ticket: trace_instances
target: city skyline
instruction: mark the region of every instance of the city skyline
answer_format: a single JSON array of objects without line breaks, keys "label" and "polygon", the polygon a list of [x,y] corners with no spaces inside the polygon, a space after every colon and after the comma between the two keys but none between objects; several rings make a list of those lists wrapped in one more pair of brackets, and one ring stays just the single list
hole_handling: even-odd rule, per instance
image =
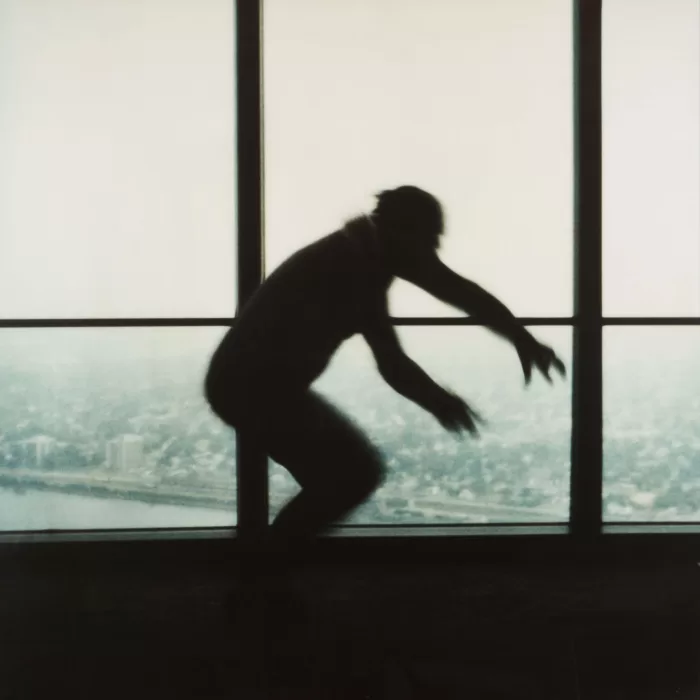
[{"label": "city skyline", "polygon": [[[123,335],[119,352],[105,358],[97,341],[112,342],[97,329],[57,329],[56,342],[73,334],[69,346],[83,344],[95,353],[91,364],[85,352],[79,363],[66,366],[32,362],[29,354],[10,362],[0,348],[0,380],[5,388],[0,402],[0,490],[13,496],[14,530],[38,521],[33,514],[22,515],[23,496],[6,489],[32,479],[31,468],[51,477],[60,504],[68,482],[82,483],[81,494],[100,493],[104,511],[121,511],[125,498],[140,498],[143,502],[192,504],[194,514],[213,508],[234,517],[230,500],[235,494],[235,434],[209,412],[199,385],[207,362],[206,342],[216,343],[210,329],[175,329],[198,336],[203,353],[183,355],[172,329],[145,329],[145,337],[161,331],[170,342],[158,343],[159,353],[144,361],[144,329],[116,329]],[[568,511],[571,411],[571,388],[568,379],[551,386],[539,377],[526,389],[516,355],[508,345],[480,328],[400,328],[400,334],[409,354],[439,381],[461,394],[488,418],[480,439],[459,441],[444,431],[432,417],[391,390],[377,373],[369,350],[358,337],[346,343],[316,386],[363,428],[385,456],[390,476],[385,488],[353,517],[352,523],[498,522],[516,517],[541,521],[543,514],[556,513],[565,522]],[[694,370],[700,347],[700,332],[694,328],[652,329],[619,328],[606,335],[604,371],[604,512],[607,520],[690,520],[700,518],[700,377]],[[124,470],[107,468],[108,443],[134,434],[139,456]],[[553,345],[565,361],[570,363],[571,333],[567,328],[536,328],[536,336]],[[271,503],[277,508],[296,486],[290,476],[271,463]],[[71,514],[53,508],[50,493],[45,492],[47,521],[60,530]],[[653,332],[665,336],[664,351],[641,352]],[[37,464],[34,441],[52,445]],[[120,527],[139,527],[137,515],[128,515]],[[197,526],[184,508],[181,512],[183,526]],[[202,526],[213,521],[202,514]],[[171,347],[170,356],[159,349]]]}]

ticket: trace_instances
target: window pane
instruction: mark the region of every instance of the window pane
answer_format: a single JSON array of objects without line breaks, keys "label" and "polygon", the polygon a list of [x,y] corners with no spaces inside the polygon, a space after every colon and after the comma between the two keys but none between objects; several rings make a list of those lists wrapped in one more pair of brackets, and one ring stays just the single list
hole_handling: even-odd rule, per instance
[{"label": "window pane", "polygon": [[[377,374],[369,348],[357,337],[346,343],[315,387],[330,398],[366,431],[385,456],[390,478],[373,499],[350,520],[357,524],[538,522],[556,522],[568,520],[569,496],[571,390],[568,380],[559,380],[552,387],[539,377],[525,390],[519,360],[509,345],[480,328],[399,328],[399,333],[408,354],[442,385],[459,393],[489,421],[478,440],[453,437],[429,414],[394,392]],[[286,471],[273,462],[271,466],[271,508],[273,516],[298,488]],[[551,344],[569,367],[571,352],[571,331],[567,328],[537,328],[531,330],[541,341]]]},{"label": "window pane", "polygon": [[617,327],[604,330],[604,514],[607,521],[671,521],[700,520],[700,376],[696,360],[700,354],[700,328],[687,327],[643,328]]},{"label": "window pane", "polygon": [[[324,0],[266,0],[264,6],[266,255],[268,272],[299,247],[337,229],[347,217],[374,207],[373,195],[383,189],[411,183],[434,193],[446,206],[446,237],[442,248],[443,260],[460,273],[484,285],[521,315],[570,315],[572,310],[572,3],[561,0],[362,0],[341,3]],[[393,315],[453,315],[453,311],[402,281],[392,289],[391,306]]]},{"label": "window pane", "polygon": [[603,4],[603,148],[604,314],[611,316],[679,316],[700,314],[700,47],[700,2],[693,0],[606,0]]},{"label": "window pane", "polygon": [[229,526],[235,523],[235,435],[211,413],[204,399],[202,385],[208,359],[223,333],[221,328],[104,328],[96,329],[58,329],[4,330],[0,338],[0,485],[0,530],[84,529]]},{"label": "window pane", "polygon": [[0,202],[0,317],[143,317],[232,316],[234,312],[234,45],[233,4],[227,0],[132,0],[6,0],[0,3]]}]

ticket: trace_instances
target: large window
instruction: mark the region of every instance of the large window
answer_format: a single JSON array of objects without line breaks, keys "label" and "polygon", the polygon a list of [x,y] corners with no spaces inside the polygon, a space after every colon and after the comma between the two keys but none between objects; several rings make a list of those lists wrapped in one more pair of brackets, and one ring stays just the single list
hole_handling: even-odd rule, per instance
[{"label": "large window", "polygon": [[696,0],[605,0],[603,7],[603,226],[604,314],[610,317],[700,317],[700,97],[700,3]]},{"label": "large window", "polygon": [[[399,335],[407,353],[441,384],[466,397],[489,421],[478,440],[467,438],[461,441],[445,431],[434,418],[393,391],[380,379],[368,348],[358,337],[347,342],[315,387],[332,399],[369,434],[383,452],[390,475],[384,487],[351,519],[354,524],[538,522],[564,522],[569,518],[570,386],[564,382],[552,389],[541,379],[525,390],[517,357],[506,344],[479,328],[435,327],[399,328]],[[274,464],[271,477],[272,515],[297,487],[279,466]],[[555,347],[566,362],[570,362],[571,331],[565,328],[531,329]]]},{"label": "large window", "polygon": [[606,0],[603,5],[603,232],[604,310],[609,326],[604,333],[604,518],[608,521],[698,521],[700,517],[700,454],[698,450],[698,388],[697,384],[698,322],[700,311],[700,7],[698,0]]},{"label": "large window", "polygon": [[[212,319],[232,317],[236,305],[234,12],[229,0],[141,0],[137,2],[77,0],[7,0],[0,3],[0,237],[0,313],[5,327],[0,334],[0,530],[137,528],[228,525],[235,521],[235,438],[209,413],[202,396],[203,369],[224,329]],[[160,328],[128,327],[159,319]],[[175,327],[211,323],[211,328]]]},{"label": "large window", "polygon": [[[414,184],[436,194],[446,208],[446,233],[442,254],[448,264],[505,300],[516,315],[566,317],[572,314],[573,143],[571,2],[558,0],[437,1],[428,10],[421,0],[359,0],[347,2],[265,0],[263,33],[265,133],[265,256],[268,272],[301,245],[339,228],[344,218],[373,206],[373,193],[403,184]],[[461,315],[400,280],[391,290],[391,311],[394,316],[415,317]]]},{"label": "large window", "polygon": [[0,442],[0,528],[6,530],[33,529],[87,529],[232,525],[236,506],[232,480],[236,449],[229,430],[209,412],[201,392],[201,369],[222,331],[215,328],[36,328],[3,330],[0,347],[0,418],[4,430]]},{"label": "large window", "polygon": [[459,441],[383,383],[361,338],[348,340],[316,386],[363,426],[387,458],[389,480],[349,525],[570,524],[571,532],[597,534],[613,523],[698,521],[700,505],[694,422],[699,411],[693,376],[700,302],[700,9],[699,0],[316,0],[104,0],[7,0],[0,4],[0,386],[0,530],[220,527],[262,528],[297,487],[287,472],[212,416],[202,396],[203,375],[211,352],[248,296],[289,254],[371,208],[380,190],[411,183],[436,194],[446,207],[446,235],[439,255],[448,265],[501,298],[536,336],[554,347],[567,364],[570,376],[550,387],[539,377],[526,389],[514,350],[460,314],[401,281],[390,290],[390,311],[405,348],[438,381],[464,395],[489,421],[480,439]]},{"label": "large window", "polygon": [[604,337],[605,362],[604,369],[605,393],[605,449],[604,516],[608,521],[700,521],[700,376],[697,369],[700,346],[700,335],[698,327],[614,327],[606,329]]},{"label": "large window", "polygon": [[[344,219],[373,207],[373,193],[411,183],[436,194],[446,209],[446,232],[440,256],[453,269],[488,288],[520,316],[567,319],[572,315],[573,181],[572,5],[558,0],[439,1],[429,7],[419,0],[360,0],[352,2],[264,0],[265,256],[268,272],[298,247],[341,227]],[[390,289],[390,311],[394,317],[421,318],[423,325],[400,333],[409,354],[443,383],[459,391],[491,420],[480,441],[457,442],[430,416],[384,386],[360,340],[350,342],[317,386],[356,417],[385,453],[389,469],[388,485],[353,520],[364,523],[444,521],[450,522],[563,521],[568,517],[571,388],[523,387],[516,354],[499,341],[474,328],[437,328],[430,320],[463,315],[399,279]],[[272,513],[294,486],[277,465],[270,476]],[[551,340],[564,357],[570,359],[571,330],[534,328],[534,335]]]}]

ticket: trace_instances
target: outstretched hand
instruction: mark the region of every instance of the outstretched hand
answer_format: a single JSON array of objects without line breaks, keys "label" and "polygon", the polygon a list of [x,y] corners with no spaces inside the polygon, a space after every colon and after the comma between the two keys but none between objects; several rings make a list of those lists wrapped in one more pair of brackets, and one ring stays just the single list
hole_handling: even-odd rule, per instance
[{"label": "outstretched hand", "polygon": [[553,367],[562,377],[566,377],[566,369],[564,364],[551,348],[545,345],[540,343],[533,338],[530,342],[518,344],[516,347],[522,367],[525,378],[526,385],[529,385],[532,377],[533,364],[551,385],[553,382],[550,373]]},{"label": "outstretched hand", "polygon": [[443,393],[439,404],[434,412],[434,415],[444,428],[460,436],[464,429],[468,430],[473,437],[478,437],[477,423],[485,424],[485,420],[460,397],[447,391]]}]

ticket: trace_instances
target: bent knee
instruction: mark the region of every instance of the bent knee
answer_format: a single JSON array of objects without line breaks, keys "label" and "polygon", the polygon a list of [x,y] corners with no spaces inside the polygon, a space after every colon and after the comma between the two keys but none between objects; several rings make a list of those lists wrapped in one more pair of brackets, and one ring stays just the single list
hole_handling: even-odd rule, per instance
[{"label": "bent knee", "polygon": [[372,465],[372,467],[363,476],[363,482],[367,488],[373,491],[381,487],[386,482],[387,472],[385,465],[381,459],[377,459]]},{"label": "bent knee", "polygon": [[228,423],[227,417],[231,410],[231,398],[221,385],[207,378],[204,384],[204,396],[207,403],[214,414]]},{"label": "bent knee", "polygon": [[238,429],[241,425],[243,416],[250,412],[250,406],[246,407],[240,399],[240,393],[236,392],[235,389],[222,382],[218,382],[206,381],[204,388],[204,397],[210,409],[218,418],[231,427]]},{"label": "bent knee", "polygon": [[261,393],[253,383],[241,380],[230,373],[209,371],[204,383],[204,396],[212,412],[223,421],[234,428],[243,428],[250,419],[261,414],[265,401]]},{"label": "bent knee", "polygon": [[386,480],[386,468],[381,457],[377,454],[373,453],[360,461],[344,466],[335,483],[336,488],[354,499],[361,499],[370,495],[384,484]]}]

